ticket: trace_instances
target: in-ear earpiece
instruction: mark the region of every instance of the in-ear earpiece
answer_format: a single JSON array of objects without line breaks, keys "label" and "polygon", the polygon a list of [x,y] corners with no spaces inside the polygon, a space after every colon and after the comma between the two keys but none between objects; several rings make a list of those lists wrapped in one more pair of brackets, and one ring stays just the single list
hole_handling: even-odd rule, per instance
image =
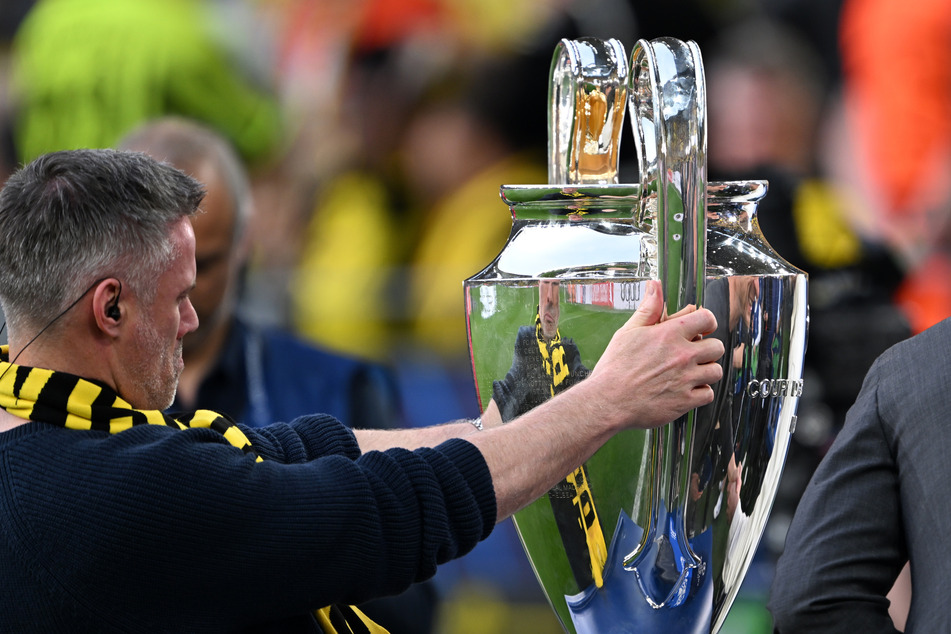
[{"label": "in-ear earpiece", "polygon": [[[48,329],[74,307],[97,285],[109,278],[100,278],[94,282],[78,297],[62,311],[51,320],[21,348],[4,372],[0,376],[0,380],[5,375],[16,362],[20,355]],[[119,284],[119,290],[112,304],[106,310],[106,316],[113,319],[118,320],[121,314],[118,305],[119,298],[122,288],[121,280],[117,280]]]},{"label": "in-ear earpiece", "polygon": [[106,312],[106,316],[111,319],[115,320],[119,320],[121,316],[121,312],[118,306],[119,298],[121,294],[122,289],[122,285],[121,280],[117,280],[119,284],[119,288],[116,296],[111,305],[107,307]]}]

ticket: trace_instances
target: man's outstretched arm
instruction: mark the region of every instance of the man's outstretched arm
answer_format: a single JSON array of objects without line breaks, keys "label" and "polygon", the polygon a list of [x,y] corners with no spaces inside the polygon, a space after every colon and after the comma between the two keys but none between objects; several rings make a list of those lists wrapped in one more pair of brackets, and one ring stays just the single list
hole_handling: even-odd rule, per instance
[{"label": "man's outstretched arm", "polygon": [[701,338],[715,329],[717,320],[709,310],[682,311],[661,323],[663,305],[658,282],[648,283],[648,294],[636,312],[615,334],[590,377],[507,424],[486,417],[486,429],[480,433],[467,421],[429,428],[378,432],[357,431],[357,438],[363,451],[399,446],[409,448],[434,445],[449,438],[463,436],[481,451],[491,472],[498,505],[498,520],[505,518],[537,498],[582,463],[614,435],[626,429],[655,427],[668,423],[688,411],[713,401],[714,394],[710,385],[721,379],[722,371],[717,361],[723,354],[723,344],[717,340]]}]

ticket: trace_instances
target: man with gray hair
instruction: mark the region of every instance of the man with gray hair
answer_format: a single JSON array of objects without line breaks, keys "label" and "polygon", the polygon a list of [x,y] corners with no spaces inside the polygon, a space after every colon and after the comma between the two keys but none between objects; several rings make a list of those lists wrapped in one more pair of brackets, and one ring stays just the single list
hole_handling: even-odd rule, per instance
[{"label": "man with gray hair", "polygon": [[254,430],[205,409],[173,418],[160,412],[172,401],[182,368],[181,339],[198,326],[190,295],[196,281],[195,240],[190,221],[203,192],[195,180],[142,154],[104,150],[75,150],[44,155],[13,175],[0,195],[0,301],[10,320],[9,347],[0,357],[0,613],[11,631],[186,631],[377,632],[382,630],[350,605],[397,593],[434,573],[437,565],[468,552],[494,525],[543,494],[614,435],[626,429],[657,427],[714,398],[709,384],[720,379],[721,342],[702,337],[715,328],[715,317],[705,309],[684,311],[664,320],[658,282],[651,283],[640,307],[614,337],[588,378],[515,420],[491,428],[466,421],[410,430],[351,430],[327,415],[312,415]]},{"label": "man with gray hair", "polygon": [[307,343],[275,328],[258,327],[238,313],[249,252],[253,204],[248,178],[235,151],[224,138],[202,124],[179,117],[163,117],[136,128],[120,142],[119,149],[143,152],[188,174],[205,185],[206,193],[201,213],[191,218],[196,240],[196,287],[189,296],[199,318],[199,327],[183,340],[184,367],[173,409],[205,408],[225,412],[238,422],[257,428],[318,410],[332,415],[353,428],[388,428],[400,426],[401,414],[395,379],[383,366],[352,357],[345,357]]},{"label": "man with gray hair", "polygon": [[[196,285],[189,297],[199,318],[198,328],[184,338],[182,355],[185,363],[171,411],[209,409],[226,414],[238,422],[255,428],[316,412],[328,413],[352,428],[375,429],[400,427],[401,413],[395,378],[384,366],[316,347],[280,329],[259,326],[243,318],[238,312],[245,268],[249,253],[252,196],[248,178],[235,150],[224,138],[203,124],[180,117],[163,117],[134,128],[119,144],[120,149],[144,152],[185,172],[203,183],[207,192],[200,213],[191,218],[196,244]],[[438,593],[431,582],[416,584],[402,594],[363,604],[359,607],[393,634],[425,634],[434,630]]]}]

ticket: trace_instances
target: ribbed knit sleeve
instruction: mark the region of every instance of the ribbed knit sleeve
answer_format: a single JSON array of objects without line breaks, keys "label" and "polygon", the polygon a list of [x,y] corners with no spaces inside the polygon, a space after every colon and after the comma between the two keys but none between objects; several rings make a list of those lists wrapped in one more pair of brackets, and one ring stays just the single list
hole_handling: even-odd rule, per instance
[{"label": "ribbed knit sleeve", "polygon": [[[61,429],[35,423],[22,427],[32,429],[0,442],[0,515],[4,524],[0,544],[0,614],[43,625],[66,613],[73,631],[228,631],[296,615],[332,603],[358,603],[370,597],[395,593],[433,574],[438,564],[469,551],[493,529],[496,510],[490,474],[478,449],[460,439],[429,449],[360,453],[352,433],[331,418],[310,417],[248,435],[263,461],[258,462],[227,444],[217,432],[205,429],[174,430],[158,426],[138,426],[115,435]],[[24,605],[23,597],[46,596],[37,605]]]},{"label": "ribbed knit sleeve", "polygon": [[302,463],[327,455],[341,455],[355,460],[362,453],[351,429],[339,423],[331,416],[324,414],[318,414],[299,417],[289,424],[277,423],[261,428],[250,429],[242,427],[258,454],[269,460],[275,460],[282,463]]}]

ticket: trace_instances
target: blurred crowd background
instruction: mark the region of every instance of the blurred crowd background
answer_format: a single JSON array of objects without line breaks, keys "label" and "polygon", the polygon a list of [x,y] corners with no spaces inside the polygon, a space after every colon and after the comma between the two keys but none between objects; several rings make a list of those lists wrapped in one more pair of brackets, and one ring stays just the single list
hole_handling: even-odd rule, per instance
[{"label": "blurred crowd background", "polygon": [[[770,632],[770,621],[763,605],[788,522],[806,482],[843,421],[870,363],[885,347],[951,314],[951,39],[951,0],[515,0],[3,0],[0,4],[0,184],[15,167],[47,151],[79,147],[111,147],[134,126],[161,115],[187,116],[218,131],[236,147],[252,177],[254,200],[251,252],[241,304],[242,315],[256,323],[283,328],[330,349],[391,366],[399,384],[405,425],[426,425],[479,414],[467,349],[462,282],[491,262],[509,235],[510,215],[497,194],[502,183],[546,182],[547,84],[552,54],[559,39],[586,36],[620,39],[630,53],[637,39],[669,36],[698,42],[704,57],[709,95],[709,179],[767,178],[771,186],[758,214],[765,236],[781,255],[810,274],[811,326],[803,401],[782,487],[762,545],[724,632]],[[508,522],[472,554],[442,569],[436,578],[440,604],[437,632],[560,632]],[[622,144],[622,182],[638,179],[632,136]]]}]

